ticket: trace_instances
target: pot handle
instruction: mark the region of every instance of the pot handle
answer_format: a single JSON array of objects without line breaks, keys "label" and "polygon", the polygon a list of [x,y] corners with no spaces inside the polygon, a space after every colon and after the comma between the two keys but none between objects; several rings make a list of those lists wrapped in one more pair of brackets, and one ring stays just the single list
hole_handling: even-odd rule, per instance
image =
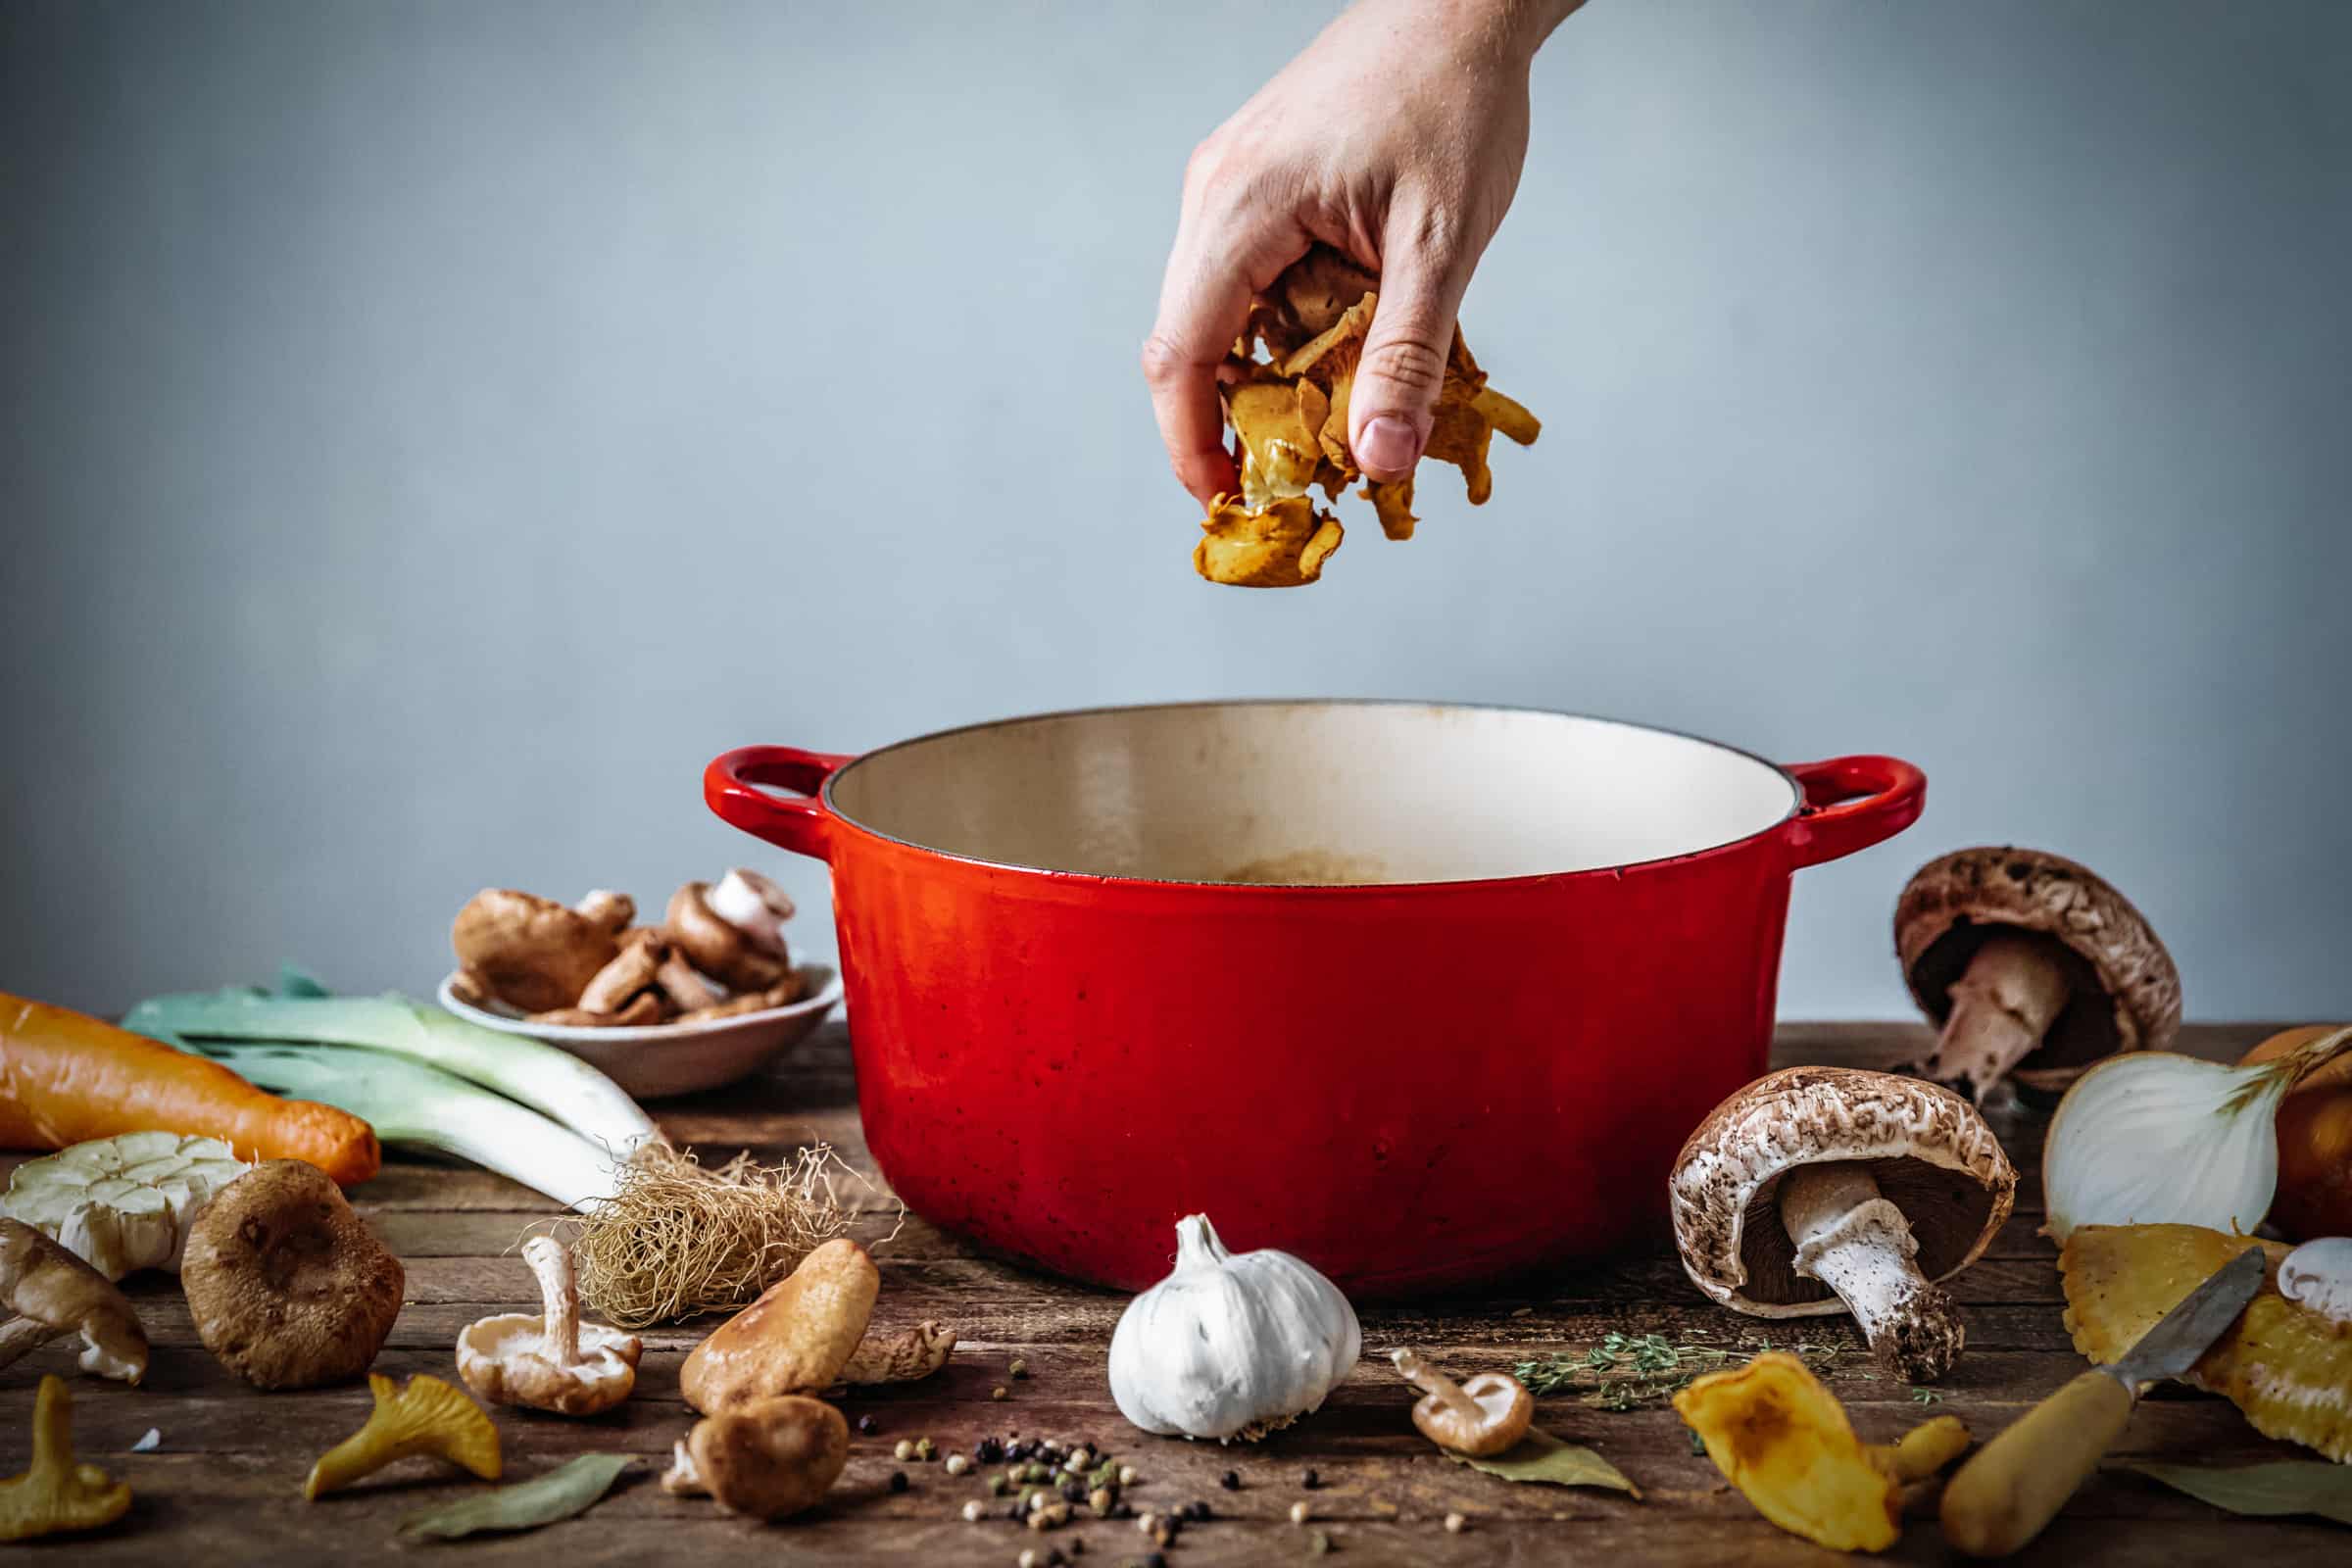
[{"label": "pot handle", "polygon": [[[731,751],[711,760],[704,774],[705,799],[710,808],[729,824],[796,854],[827,860],[834,815],[817,796],[825,780],[853,758],[777,746],[754,746]],[[759,786],[779,786],[809,798],[781,800]]]},{"label": "pot handle", "polygon": [[1927,780],[1923,769],[1891,757],[1863,755],[1788,765],[1786,769],[1801,786],[1805,804],[1784,828],[1799,867],[1843,858],[1882,842],[1917,821],[1924,807]]}]

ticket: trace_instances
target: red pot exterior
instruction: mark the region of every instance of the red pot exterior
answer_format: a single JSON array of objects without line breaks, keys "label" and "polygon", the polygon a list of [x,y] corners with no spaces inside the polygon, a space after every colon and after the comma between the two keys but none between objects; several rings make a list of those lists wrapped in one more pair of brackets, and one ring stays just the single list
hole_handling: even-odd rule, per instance
[{"label": "red pot exterior", "polygon": [[1887,838],[1919,815],[1925,776],[1891,758],[1854,758],[1790,769],[1810,804],[1778,827],[1715,851],[1625,868],[1498,881],[1336,888],[1198,885],[1104,879],[977,863],[892,841],[835,815],[818,801],[777,801],[755,782],[812,791],[843,759],[754,747],[716,760],[706,776],[709,803],[735,826],[830,862],[863,1128],[878,1166],[906,1204],[930,1221],[1056,1273],[1133,1291],[1166,1276],[1178,1217],[1206,1211],[1234,1250],[1276,1246],[1310,1260],[1353,1296],[1403,1295],[1458,1287],[1618,1247],[1662,1222],[1668,1168],[1690,1129],[1725,1096],[1765,1071],[1791,870]]}]

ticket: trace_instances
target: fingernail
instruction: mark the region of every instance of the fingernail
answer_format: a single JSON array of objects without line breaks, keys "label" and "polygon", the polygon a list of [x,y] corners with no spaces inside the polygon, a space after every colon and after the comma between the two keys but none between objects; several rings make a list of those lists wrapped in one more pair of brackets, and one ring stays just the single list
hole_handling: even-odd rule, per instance
[{"label": "fingernail", "polygon": [[1410,469],[1417,462],[1422,450],[1422,439],[1414,427],[1403,418],[1380,415],[1367,421],[1357,444],[1356,458],[1360,466],[1394,472]]}]

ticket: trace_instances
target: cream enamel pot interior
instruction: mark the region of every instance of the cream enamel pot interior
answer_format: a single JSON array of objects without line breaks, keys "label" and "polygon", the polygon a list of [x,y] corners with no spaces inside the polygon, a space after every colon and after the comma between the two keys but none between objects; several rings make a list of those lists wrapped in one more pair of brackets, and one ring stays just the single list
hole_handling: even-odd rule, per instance
[{"label": "cream enamel pot interior", "polygon": [[1610,720],[1531,710],[1367,702],[1268,702],[1164,706],[1045,715],[940,733],[850,759],[771,746],[727,753],[706,771],[708,803],[734,826],[830,864],[864,1133],[882,1172],[915,1212],[995,1249],[1082,1279],[1135,1290],[1163,1276],[1175,1219],[1206,1211],[1235,1250],[1273,1245],[1300,1254],[1355,1294],[1446,1288],[1614,1247],[1659,1222],[1669,1162],[1709,1107],[1764,1070],[1791,871],[1883,841],[1919,815],[1925,775],[1899,760],[1860,756],[1784,768],[1704,740]]}]

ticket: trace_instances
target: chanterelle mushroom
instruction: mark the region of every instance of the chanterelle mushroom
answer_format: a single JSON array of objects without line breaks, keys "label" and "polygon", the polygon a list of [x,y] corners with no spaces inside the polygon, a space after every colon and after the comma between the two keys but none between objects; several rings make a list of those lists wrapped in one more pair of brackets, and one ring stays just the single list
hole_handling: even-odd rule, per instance
[{"label": "chanterelle mushroom", "polygon": [[686,883],[670,898],[663,926],[670,940],[697,970],[735,992],[763,992],[781,983],[793,973],[782,926],[795,912],[791,901],[773,881],[756,872],[735,867],[714,885],[698,881]]},{"label": "chanterelle mushroom", "polygon": [[97,1270],[40,1232],[15,1219],[0,1219],[0,1299],[14,1315],[0,1324],[0,1366],[8,1365],[42,1345],[67,1335],[78,1335],[83,1346],[77,1362],[84,1372],[136,1385],[147,1370],[149,1348],[142,1327],[126,1298]]},{"label": "chanterelle mushroom", "polygon": [[861,1341],[879,1291],[879,1274],[862,1246],[839,1237],[812,1250],[794,1272],[717,1329],[689,1354],[680,1372],[680,1390],[690,1406],[709,1415],[763,1396],[822,1391],[837,1382]]},{"label": "chanterelle mushroom", "polygon": [[262,1389],[308,1388],[354,1378],[371,1364],[401,1307],[406,1275],[399,1260],[375,1239],[325,1174],[302,1160],[267,1161],[221,1189],[197,1216],[183,1257],[182,1282],[198,1335],[217,1359]]},{"label": "chanterelle mushroom", "polygon": [[513,889],[484,889],[460,909],[451,935],[459,964],[489,994],[528,1013],[573,1006],[592,978],[618,954],[618,937],[634,916],[634,904],[624,895],[602,891],[592,893],[575,907]]},{"label": "chanterelle mushroom", "polygon": [[1893,923],[1896,948],[1911,993],[1942,1036],[1923,1071],[1936,1081],[1968,1089],[1979,1102],[2004,1077],[2035,1090],[2061,1091],[2094,1061],[2117,1052],[2166,1049],[2181,1020],[2180,982],[2172,958],[2144,917],[2119,891],[2076,861],[2039,851],[1984,846],[1945,855],[1917,871],[1898,901]]},{"label": "chanterelle mushroom", "polygon": [[98,1529],[123,1516],[133,1498],[128,1483],[113,1481],[98,1466],[74,1462],[71,1438],[71,1397],[64,1380],[44,1375],[36,1395],[33,1414],[31,1462],[26,1473],[0,1482],[0,1542],[24,1541],[49,1535]]},{"label": "chanterelle mushroom", "polygon": [[673,1448],[673,1467],[662,1479],[663,1490],[677,1495],[710,1494],[723,1510],[772,1520],[803,1511],[820,1499],[843,1472],[849,1452],[848,1428],[840,1411],[811,1397],[784,1396],[757,1399],[700,1421]]},{"label": "chanterelle mushroom", "polygon": [[1481,1373],[1458,1385],[1425,1363],[1409,1348],[1393,1351],[1393,1361],[1401,1375],[1426,1395],[1412,1409],[1414,1426],[1442,1447],[1477,1457],[1504,1452],[1525,1437],[1532,1420],[1532,1395],[1517,1379],[1502,1373]]},{"label": "chanterelle mushroom", "polygon": [[552,1237],[534,1236],[523,1244],[522,1254],[537,1279],[543,1298],[542,1314],[505,1313],[477,1320],[459,1334],[455,1356],[463,1380],[476,1396],[491,1402],[522,1405],[575,1416],[599,1413],[629,1397],[643,1349],[641,1339],[610,1327],[579,1322],[576,1287],[568,1250]]},{"label": "chanterelle mushroom", "polygon": [[1935,1284],[1972,1263],[2010,1213],[2018,1175],[1990,1130],[1967,1101],[1937,1086],[1896,1075],[1832,1067],[1798,1067],[1768,1074],[1723,1102],[1686,1143],[1670,1181],[1670,1201],[1681,1258],[1690,1277],[1710,1298],[1742,1312],[1773,1318],[1850,1312],[1875,1352],[1912,1383],[1933,1381],[1946,1370],[1964,1343],[1958,1310]]}]

